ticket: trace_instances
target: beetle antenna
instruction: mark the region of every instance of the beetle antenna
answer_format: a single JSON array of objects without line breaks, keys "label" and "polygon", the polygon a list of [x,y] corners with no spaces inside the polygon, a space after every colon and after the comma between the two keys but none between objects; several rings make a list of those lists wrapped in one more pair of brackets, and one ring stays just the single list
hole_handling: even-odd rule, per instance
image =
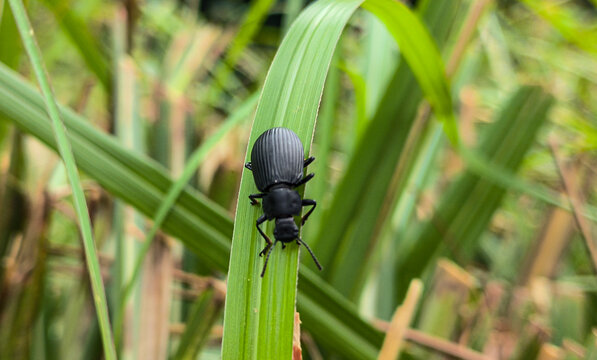
[{"label": "beetle antenna", "polygon": [[270,246],[267,252],[265,260],[263,269],[260,276],[263,278],[263,277],[265,273],[269,258],[272,251],[274,247],[275,243],[274,241],[274,244]]},{"label": "beetle antenna", "polygon": [[298,243],[304,245],[312,257],[316,265],[321,272],[322,268],[322,267],[314,254],[307,244],[299,238],[297,238]]}]

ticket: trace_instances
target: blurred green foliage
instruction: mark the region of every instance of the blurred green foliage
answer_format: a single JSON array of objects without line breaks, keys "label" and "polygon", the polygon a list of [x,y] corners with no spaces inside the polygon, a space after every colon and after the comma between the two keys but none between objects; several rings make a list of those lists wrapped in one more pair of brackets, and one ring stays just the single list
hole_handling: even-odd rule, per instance
[{"label": "blurred green foliage", "polygon": [[[447,73],[462,150],[452,146],[436,115],[424,101],[420,87],[384,24],[365,11],[357,11],[343,31],[326,80],[312,145],[304,141],[317,160],[308,168],[317,174],[305,189],[305,196],[319,201],[317,209],[302,231],[326,269],[316,274],[307,255],[300,269],[296,305],[302,320],[302,351],[305,358],[372,358],[381,345],[386,327],[413,277],[421,277],[426,290],[411,328],[461,345],[495,358],[534,359],[551,344],[567,358],[591,358],[597,342],[597,281],[586,241],[595,241],[597,145],[597,4],[592,0],[426,1],[413,7],[440,50],[446,69],[454,58],[460,59]],[[305,1],[272,2],[188,1],[109,2],[27,1],[27,8],[44,58],[81,174],[113,324],[126,286],[154,217],[177,178],[187,184],[175,201],[170,198],[160,234],[154,239],[122,310],[122,327],[116,331],[120,358],[138,358],[148,352],[157,358],[221,358],[223,301],[233,231],[237,233],[232,248],[253,235],[253,218],[233,229],[235,208],[247,206],[245,196],[237,197],[250,136],[252,116],[242,115],[252,94],[260,91],[282,40],[294,41],[288,27]],[[0,1],[0,323],[0,358],[41,359],[102,358],[101,340],[70,191],[62,165],[52,151],[57,145],[28,59],[24,55],[8,4]],[[401,358],[429,359],[443,356],[439,347],[425,346],[409,334]],[[580,234],[567,200],[569,194],[579,198],[592,234]],[[318,92],[307,83],[295,88],[297,98]],[[198,160],[191,154],[205,143],[212,149]],[[280,72],[304,53],[297,49],[297,57],[278,62]],[[257,270],[263,264],[256,254],[247,253]],[[562,175],[573,180],[574,189],[562,186]],[[284,114],[282,121],[302,127]],[[250,176],[244,187],[253,190]],[[439,107],[449,112],[450,101]],[[308,14],[314,22],[321,14]],[[300,63],[309,69],[309,58]]]}]

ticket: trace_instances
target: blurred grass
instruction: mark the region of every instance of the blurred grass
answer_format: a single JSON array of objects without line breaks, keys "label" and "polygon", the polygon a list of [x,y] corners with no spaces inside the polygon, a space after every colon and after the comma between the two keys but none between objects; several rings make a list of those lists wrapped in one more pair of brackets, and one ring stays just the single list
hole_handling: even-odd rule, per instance
[{"label": "blurred grass", "polygon": [[[448,254],[458,260],[458,263],[468,263],[472,256],[472,250],[476,248],[475,243],[498,207],[504,194],[504,189],[482,180],[474,174],[465,173],[446,191],[432,218],[422,226],[422,231],[397,252],[409,257],[400,256],[395,276],[397,280],[396,296],[400,299],[405,293],[411,279],[420,276],[428,263],[433,260],[438,248],[443,247]],[[552,99],[539,88],[526,87],[519,89],[505,105],[501,114],[485,132],[480,142],[481,146],[474,152],[482,155],[486,162],[491,162],[513,171],[517,169],[534,138],[546,118]]]},{"label": "blurred grass", "polygon": [[[411,18],[398,21],[393,11],[406,11],[404,6],[366,0],[365,6],[379,11],[393,29],[420,21],[448,65],[450,81],[438,87],[426,81],[446,77],[442,73],[408,69],[408,47],[400,53],[388,28],[374,14],[357,10],[337,40],[305,28],[303,35],[316,43],[335,42],[334,58],[308,46],[282,57],[288,44],[301,42],[289,25],[298,18],[316,23],[326,17],[324,12],[303,8],[305,1],[177,2],[110,4],[100,0],[85,3],[29,2],[28,9],[50,73],[63,118],[82,179],[112,318],[124,315],[119,358],[145,357],[141,348],[172,358],[222,359],[222,325],[242,327],[232,318],[222,319],[222,288],[212,287],[228,276],[228,303],[260,297],[263,307],[247,307],[248,317],[255,308],[261,332],[247,357],[277,357],[291,346],[293,309],[300,313],[303,358],[375,358],[384,338],[385,324],[400,302],[400,294],[412,276],[421,276],[426,289],[411,329],[407,330],[403,359],[445,358],[440,341],[490,356],[531,359],[548,350],[570,358],[590,358],[595,351],[595,273],[573,220],[564,231],[544,233],[559,225],[555,212],[570,217],[567,194],[561,190],[560,170],[579,180],[584,216],[594,229],[597,195],[591,176],[595,171],[595,118],[597,111],[594,42],[595,3],[581,0],[494,2],[468,30],[468,15],[479,2],[418,1]],[[23,56],[8,2],[3,2],[0,30],[0,266],[0,358],[102,358],[102,344],[73,205],[64,169],[50,150],[57,147],[42,96],[27,82],[34,82],[32,68]],[[253,226],[260,209],[248,207],[246,196],[253,187],[251,176],[243,177],[242,165],[256,135],[274,124],[291,124],[316,160],[308,170],[317,174],[304,191],[319,203],[302,234],[324,265],[324,273],[314,272],[308,254],[296,280],[297,253],[294,246],[274,252],[261,290],[261,260],[255,254],[263,245]],[[139,268],[127,311],[118,314],[117,304],[125,281],[129,279],[141,242],[158,234],[158,247],[152,246],[151,267]],[[457,118],[460,151],[454,151],[440,118]],[[253,130],[248,125],[251,96],[264,89]],[[229,252],[236,203],[247,227],[235,228],[232,259]],[[560,166],[555,167],[548,142],[557,139]],[[228,272],[228,267],[251,263],[250,273]],[[253,293],[236,293],[237,281],[249,283]],[[443,62],[435,50],[435,60],[424,55],[415,65]],[[331,68],[317,71],[308,67],[324,58]],[[557,244],[559,249],[550,259],[539,249]],[[420,45],[430,37],[410,32],[408,38]],[[274,104],[286,96],[292,105],[277,108]],[[507,101],[518,90],[519,109]],[[421,343],[418,335],[436,336],[431,343]],[[125,42],[105,47],[114,35]],[[456,68],[452,59],[456,51],[463,59]],[[266,311],[277,304],[284,304],[285,311]],[[299,74],[284,70],[303,63]],[[501,148],[496,159],[484,152]],[[435,106],[433,113],[426,111],[425,99]],[[146,325],[151,319],[163,325],[151,328]],[[272,73],[281,86],[273,88]],[[462,33],[472,34],[462,45]]]},{"label": "blurred grass", "polygon": [[70,7],[69,1],[64,0],[56,1],[51,0],[43,2],[52,12],[66,34],[72,41],[75,49],[79,52],[89,69],[94,73],[106,92],[112,92],[112,81],[113,75],[109,66],[109,60],[104,49],[103,50],[89,31],[85,22],[78,17]]},{"label": "blurred grass", "polygon": [[[377,214],[379,213],[399,157],[406,141],[409,128],[414,120],[422,94],[410,69],[405,62],[401,62],[392,77],[369,124],[360,138],[357,144],[344,176],[336,187],[334,195],[326,211],[322,216],[327,226],[322,226],[314,244],[315,250],[322,262],[327,265],[322,275],[345,295],[354,298],[364,282],[360,268],[367,260],[373,246],[369,240],[376,224]],[[441,1],[423,11],[423,17],[429,24],[430,30],[436,37],[436,43],[442,46],[448,37],[450,27],[458,8],[458,3],[451,1]]]},{"label": "blurred grass", "polygon": [[59,111],[43,62],[42,56],[34,36],[34,31],[29,21],[23,2],[19,0],[10,0],[9,2],[24,46],[27,52],[43,95],[48,116],[51,118],[53,131],[59,152],[65,166],[72,193],[85,253],[87,268],[91,282],[94,302],[100,327],[105,355],[107,359],[116,359],[116,353],[109,320],[107,301],[103,282],[101,278],[100,269],[97,252],[92,233],[91,223],[86,202],[72,150]]}]

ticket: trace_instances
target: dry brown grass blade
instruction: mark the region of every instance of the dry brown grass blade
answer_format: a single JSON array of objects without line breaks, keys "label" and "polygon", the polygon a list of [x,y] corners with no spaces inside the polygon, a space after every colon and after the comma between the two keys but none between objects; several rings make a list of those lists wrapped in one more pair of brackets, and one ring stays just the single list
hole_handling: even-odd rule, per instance
[{"label": "dry brown grass blade", "polygon": [[300,315],[299,313],[295,311],[294,327],[293,336],[293,341],[292,360],[302,360],[302,356],[301,341],[300,342],[301,335],[301,331],[300,326],[301,322],[300,319]]},{"label": "dry brown grass blade", "polygon": [[526,267],[527,269],[522,275],[521,283],[529,285],[533,278],[546,276],[549,277],[555,269],[557,263],[561,256],[564,249],[568,243],[571,235],[574,230],[574,218],[569,212],[560,208],[554,208],[549,215],[542,232],[534,245],[534,249],[529,254]]},{"label": "dry brown grass blade", "polygon": [[423,283],[418,279],[413,279],[410,284],[404,301],[402,305],[398,307],[392,318],[391,322],[378,357],[379,360],[390,360],[397,359],[401,351],[406,332],[413,318],[423,290]]},{"label": "dry brown grass blade", "polygon": [[541,346],[541,348],[537,357],[537,360],[559,360],[564,359],[565,355],[564,351],[560,348],[552,344],[546,343]]},{"label": "dry brown grass blade", "polygon": [[142,314],[140,326],[140,340],[138,343],[138,355],[140,359],[162,359],[167,358],[168,352],[169,318],[171,292],[170,288],[172,281],[172,258],[169,245],[164,240],[161,236],[157,236],[150,249],[145,266],[141,292],[142,292],[141,311]]},{"label": "dry brown grass blade", "polygon": [[405,338],[410,341],[417,344],[440,353],[460,359],[467,360],[488,360],[492,359],[488,356],[468,348],[462,345],[434,336],[412,329],[407,329],[405,333]]},{"label": "dry brown grass blade", "polygon": [[558,146],[553,138],[549,142],[549,144],[560,176],[571,205],[573,215],[588,250],[593,263],[593,269],[596,274],[597,272],[597,246],[592,236],[590,226],[585,217],[580,216],[584,212],[580,193],[568,170],[565,166],[559,153]]}]

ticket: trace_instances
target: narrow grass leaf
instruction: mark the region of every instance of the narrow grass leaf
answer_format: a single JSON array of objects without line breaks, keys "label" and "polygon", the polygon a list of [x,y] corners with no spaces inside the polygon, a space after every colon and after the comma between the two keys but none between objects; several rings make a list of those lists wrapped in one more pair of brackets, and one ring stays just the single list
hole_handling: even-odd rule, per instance
[{"label": "narrow grass leaf", "polygon": [[240,27],[237,35],[230,46],[222,63],[216,69],[214,79],[216,93],[226,84],[228,79],[236,64],[245,49],[261,27],[274,2],[273,0],[254,0],[251,5]]},{"label": "narrow grass leaf", "polygon": [[[408,255],[399,260],[396,272],[397,284],[397,300],[403,296],[410,279],[419,276],[438,252],[440,245],[444,244],[451,254],[458,259],[459,263],[466,262],[472,255],[480,235],[485,229],[506,191],[507,190],[481,178],[468,170],[446,191],[431,220],[422,225],[414,240],[409,242],[411,248],[402,248],[400,252]],[[479,152],[491,164],[496,164],[512,171],[517,169],[525,154],[532,144],[536,133],[545,120],[552,98],[537,87],[521,87],[510,99],[497,119],[486,131],[480,142]]]},{"label": "narrow grass leaf", "polygon": [[[161,226],[175,204],[177,199],[180,195],[198,168],[201,163],[217,143],[235,126],[248,117],[256,104],[258,99],[258,94],[255,94],[248,99],[221,125],[219,129],[198,147],[190,156],[186,164],[182,174],[170,188],[163,202],[161,203],[153,217],[153,224],[145,239],[140,249],[136,259],[131,277],[124,288],[120,307],[124,306],[139,276],[145,258],[149,250],[153,240]],[[121,324],[123,318],[118,318],[116,323]],[[123,310],[118,314],[124,314]]]},{"label": "narrow grass leaf", "polygon": [[[372,247],[371,238],[398,162],[406,143],[408,134],[416,117],[417,111],[423,95],[414,75],[406,61],[402,61],[394,73],[374,115],[357,145],[347,166],[344,176],[337,185],[330,205],[323,216],[325,227],[320,227],[315,246],[317,255],[326,266],[323,276],[345,295],[357,298],[366,275],[362,266],[368,260]],[[449,0],[438,1],[422,10],[421,16],[427,24],[439,47],[443,47],[451,33],[452,25],[461,3]],[[407,50],[401,47],[402,52]]]},{"label": "narrow grass leaf", "polygon": [[578,15],[571,10],[570,4],[561,4],[555,1],[523,0],[521,1],[534,12],[544,19],[562,34],[564,38],[581,49],[592,54],[597,54],[597,31],[593,23],[583,24]]},{"label": "narrow grass leaf", "polygon": [[85,253],[87,265],[92,287],[94,301],[101,332],[104,349],[104,354],[107,359],[116,359],[116,353],[110,327],[106,297],[100,271],[99,263],[92,234],[91,225],[86,202],[81,185],[74,158],[64,125],[61,120],[59,110],[50,85],[47,74],[43,65],[41,54],[34,37],[34,33],[21,0],[9,0],[23,43],[28,54],[45,100],[48,115],[52,120],[53,129],[60,154],[64,162],[73,194],[75,208],[79,222]]},{"label": "narrow grass leaf", "polygon": [[[255,192],[252,176],[245,171],[241,180],[229,274],[229,290],[225,315],[223,350],[223,358],[251,358],[258,357],[283,359],[290,357],[291,349],[294,297],[296,284],[297,248],[293,246],[287,251],[273,251],[268,270],[263,281],[259,277],[260,260],[257,255],[264,244],[253,225],[262,209],[252,208],[246,198],[250,193]],[[362,2],[358,0],[336,2],[326,1],[317,2],[304,11],[290,29],[278,51],[267,76],[249,141],[251,145],[264,130],[276,126],[283,126],[293,129],[306,146],[305,153],[309,152],[315,119],[325,80],[334,49],[342,31],[351,15]],[[388,11],[398,18],[392,20],[405,21],[411,28],[394,27],[392,31],[403,52],[410,55],[405,59],[415,69],[415,74],[441,115],[451,113],[450,97],[439,54],[425,29],[406,7],[396,8],[401,5],[390,0],[371,0],[370,10],[383,17],[381,12]]]},{"label": "narrow grass leaf", "polygon": [[224,300],[214,289],[208,289],[198,296],[191,309],[189,317],[185,325],[185,329],[182,335],[177,349],[173,358],[179,360],[185,360],[196,359],[201,349],[209,337],[211,331],[223,310]]},{"label": "narrow grass leaf", "polygon": [[[147,216],[153,216],[156,208],[160,205],[173,182],[166,174],[164,169],[151,160],[124,148],[111,137],[90,126],[89,122],[65,107],[61,107],[62,114],[78,165],[87,174],[113,194],[135,207]],[[230,241],[232,230],[232,221],[223,209],[211,202],[199,193],[188,187],[182,192],[163,225],[163,229],[173,236],[177,237],[205,263],[215,271],[226,271],[229,263]],[[378,348],[383,340],[382,334],[359,316],[357,309],[310,270],[304,267],[298,270],[302,278],[298,285],[298,290],[301,295],[320,305],[316,308],[298,302],[297,307],[304,317],[304,327],[311,331],[327,325],[318,314],[321,310],[331,319],[354,331],[342,333],[336,341],[325,342],[329,347],[338,353],[350,357],[345,343],[366,344],[366,349],[360,349],[362,354],[371,354],[370,349]],[[33,135],[53,149],[57,148],[50,121],[43,109],[43,99],[37,91],[11,70],[0,64],[0,112],[22,130]],[[88,347],[90,355],[95,348],[95,336],[90,333]],[[99,338],[99,328],[95,327],[97,333]],[[373,355],[360,358],[374,358]]]},{"label": "narrow grass leaf", "polygon": [[[19,64],[19,60],[22,52],[22,47],[12,12],[9,6],[4,6],[5,0],[0,0],[0,62],[14,69],[16,69]],[[9,127],[7,122],[0,118],[0,148],[2,146],[9,133]]]},{"label": "narrow grass leaf", "polygon": [[[173,183],[162,166],[144,156],[124,148],[114,138],[95,129],[87,121],[63,106],[62,113],[78,166],[109,191],[134,206],[145,215],[153,216],[161,201]],[[206,264],[215,268],[223,270],[227,269],[229,242],[232,232],[232,222],[226,211],[193,189],[188,187],[179,195],[176,205],[164,225],[164,229],[173,235],[185,240],[186,246],[205,257]],[[37,92],[11,71],[0,63],[0,113],[4,114],[24,131],[31,133],[52,148],[57,148],[49,120],[43,109],[43,100]]]},{"label": "narrow grass leaf", "polygon": [[[245,170],[242,177],[236,216],[229,273],[224,326],[223,359],[290,359],[292,352],[292,341],[298,258],[298,247],[291,243],[283,252],[281,247],[274,248],[264,279],[260,278],[262,261],[258,254],[265,244],[255,227],[255,222],[262,211],[260,207],[252,207],[246,196],[257,191],[251,173]],[[250,146],[262,132],[272,127],[283,126],[292,129],[302,141],[305,147],[305,154],[309,153],[315,122],[325,80],[335,47],[346,23],[361,1],[353,0],[340,2],[326,1],[317,2],[305,10],[293,24],[280,46],[268,73],[257,110],[249,141]]]},{"label": "narrow grass leaf", "polygon": [[438,50],[433,40],[423,24],[405,5],[399,2],[388,0],[368,0],[363,3],[363,7],[378,17],[386,26],[400,47],[401,53],[408,63],[427,99],[436,112],[436,116],[444,122],[446,134],[454,146],[458,146],[459,141],[457,128],[452,108],[452,101],[443,63]]},{"label": "narrow grass leaf", "polygon": [[69,1],[63,0],[44,0],[43,2],[52,12],[63,30],[74,45],[88,67],[94,74],[102,85],[106,92],[112,92],[112,75],[107,54],[88,29],[86,21],[80,18],[73,10]]}]

